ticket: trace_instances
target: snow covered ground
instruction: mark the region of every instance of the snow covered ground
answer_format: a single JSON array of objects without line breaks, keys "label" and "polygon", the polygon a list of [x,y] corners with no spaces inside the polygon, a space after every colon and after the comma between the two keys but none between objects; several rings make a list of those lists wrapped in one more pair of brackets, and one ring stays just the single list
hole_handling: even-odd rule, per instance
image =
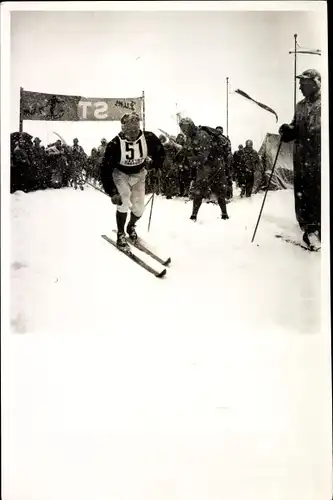
[{"label": "snow covered ground", "polygon": [[[4,500],[180,500],[328,500],[331,495],[331,436],[329,331],[321,327],[321,254],[308,252],[273,237],[277,233],[299,238],[293,207],[293,194],[288,191],[269,193],[255,243],[251,239],[262,200],[261,193],[249,199],[236,199],[228,205],[230,220],[221,221],[217,205],[203,204],[196,224],[190,221],[191,203],[156,197],[149,238],[173,260],[167,276],[159,281],[103,241],[100,235],[110,233],[115,226],[114,208],[107,197],[89,187],[82,192],[65,189],[26,194],[19,192],[11,195],[11,350],[7,362],[9,384],[5,391],[4,450]],[[150,205],[140,224],[141,234],[146,237]]]},{"label": "snow covered ground", "polygon": [[[172,266],[165,281],[158,281],[117,252],[100,238],[101,234],[111,232],[115,225],[114,210],[107,197],[90,187],[83,192],[67,189],[26,194],[19,192],[12,195],[12,268],[11,272],[12,292],[12,328],[18,332],[103,332],[110,336],[110,331],[127,328],[123,318],[134,321],[137,315],[148,324],[150,313],[160,318],[163,328],[170,327],[181,330],[193,323],[197,328],[226,330],[230,327],[274,329],[278,327],[297,333],[318,333],[320,328],[320,254],[312,254],[276,239],[274,235],[279,233],[300,236],[294,216],[292,192],[287,191],[269,194],[255,242],[250,243],[263,195],[258,195],[250,199],[237,199],[229,205],[230,221],[219,220],[220,209],[214,204],[203,204],[197,225],[188,220],[192,205],[181,200],[155,199],[150,237],[164,253],[172,256]],[[149,205],[140,224],[141,234],[146,237],[149,212]]]}]

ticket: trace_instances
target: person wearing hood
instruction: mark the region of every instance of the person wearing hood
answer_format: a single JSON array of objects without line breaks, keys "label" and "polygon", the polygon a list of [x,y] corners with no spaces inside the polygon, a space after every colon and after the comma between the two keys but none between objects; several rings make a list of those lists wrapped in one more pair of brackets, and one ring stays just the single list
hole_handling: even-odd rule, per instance
[{"label": "person wearing hood", "polygon": [[191,118],[184,118],[180,120],[179,125],[182,132],[186,137],[186,143],[183,150],[193,170],[194,182],[191,190],[193,201],[192,213],[190,218],[193,222],[197,220],[197,216],[203,200],[208,195],[209,189],[217,197],[217,201],[221,210],[221,219],[228,219],[225,196],[226,192],[225,160],[223,151],[221,154],[221,134],[214,129],[210,129],[211,133],[207,131],[208,127],[197,127]]},{"label": "person wearing hood", "polygon": [[303,234],[303,241],[311,248],[320,248],[321,240],[321,75],[316,69],[309,69],[298,75],[300,90],[305,98],[297,103],[294,118],[290,124],[283,124],[279,130],[282,142],[294,142],[293,162],[294,166],[294,193],[296,217]]},{"label": "person wearing hood", "polygon": [[121,121],[121,132],[108,143],[101,166],[101,180],[104,190],[110,197],[113,204],[117,206],[116,214],[117,230],[117,247],[125,252],[130,249],[125,234],[125,226],[128,213],[131,204],[131,213],[129,222],[126,229],[129,237],[133,241],[137,240],[136,224],[143,214],[145,201],[145,182],[147,174],[147,167],[158,171],[162,167],[165,155],[162,143],[154,133],[147,131],[142,131],[140,127],[140,118],[138,114],[132,113],[123,115]]}]

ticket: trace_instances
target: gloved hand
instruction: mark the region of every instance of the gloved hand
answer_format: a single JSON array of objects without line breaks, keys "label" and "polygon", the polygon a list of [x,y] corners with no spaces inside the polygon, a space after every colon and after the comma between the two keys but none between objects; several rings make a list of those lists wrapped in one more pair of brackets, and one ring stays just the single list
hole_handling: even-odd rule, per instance
[{"label": "gloved hand", "polygon": [[111,196],[111,200],[114,205],[122,205],[122,200],[121,196],[117,193]]},{"label": "gloved hand", "polygon": [[145,163],[146,169],[148,169],[149,170],[153,162],[152,158],[148,156],[147,157],[145,161]]},{"label": "gloved hand", "polygon": [[294,137],[295,132],[294,127],[288,124],[283,124],[279,129],[279,133],[283,142],[289,142],[293,140],[294,140],[295,136]]}]

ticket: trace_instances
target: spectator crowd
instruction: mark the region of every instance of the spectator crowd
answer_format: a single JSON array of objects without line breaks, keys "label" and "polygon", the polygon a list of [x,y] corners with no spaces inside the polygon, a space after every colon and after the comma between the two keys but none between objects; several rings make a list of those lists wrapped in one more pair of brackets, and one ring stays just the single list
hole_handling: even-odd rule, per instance
[{"label": "spectator crowd", "polygon": [[[59,140],[45,146],[38,137],[34,138],[26,132],[11,134],[11,193],[20,190],[27,192],[50,188],[72,187],[83,190],[87,181],[100,187],[100,167],[108,141],[103,137],[99,146],[92,149],[89,156],[85,152],[76,137],[72,145],[68,145]],[[189,162],[184,152],[186,148],[186,139],[185,135],[172,136],[165,133],[159,136],[165,150],[165,159],[162,171],[158,180],[148,172],[146,187],[147,193],[156,192],[170,199],[177,197],[190,197],[192,181],[195,177],[195,169]],[[230,139],[227,139],[229,146],[225,160],[227,185],[226,197],[229,201],[233,196],[233,186],[235,185],[241,189],[241,196],[250,196],[261,187],[255,180],[256,174],[261,168],[261,160],[251,140],[246,141],[245,146],[239,145],[237,150],[232,154]],[[224,137],[222,127],[216,127],[216,131]]]}]

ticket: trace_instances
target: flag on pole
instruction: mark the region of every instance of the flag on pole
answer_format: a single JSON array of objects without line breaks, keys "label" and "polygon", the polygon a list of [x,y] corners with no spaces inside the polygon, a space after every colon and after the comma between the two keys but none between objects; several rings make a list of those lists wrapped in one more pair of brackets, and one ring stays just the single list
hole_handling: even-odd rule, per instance
[{"label": "flag on pole", "polygon": [[300,50],[296,50],[296,52],[294,51],[289,51],[289,54],[306,54],[317,55],[321,56],[321,50],[319,49],[302,49]]},{"label": "flag on pole", "polygon": [[257,104],[258,106],[275,115],[276,119],[276,122],[278,122],[278,116],[276,112],[273,109],[266,105],[262,103],[257,101],[251,97],[246,93],[243,91],[239,89],[238,89],[233,92],[237,93],[247,99]]},{"label": "flag on pole", "polygon": [[301,47],[296,41],[296,52],[295,50],[291,51],[289,51],[289,54],[306,54],[317,55],[321,55],[321,50],[319,49],[311,49],[303,47]]}]

